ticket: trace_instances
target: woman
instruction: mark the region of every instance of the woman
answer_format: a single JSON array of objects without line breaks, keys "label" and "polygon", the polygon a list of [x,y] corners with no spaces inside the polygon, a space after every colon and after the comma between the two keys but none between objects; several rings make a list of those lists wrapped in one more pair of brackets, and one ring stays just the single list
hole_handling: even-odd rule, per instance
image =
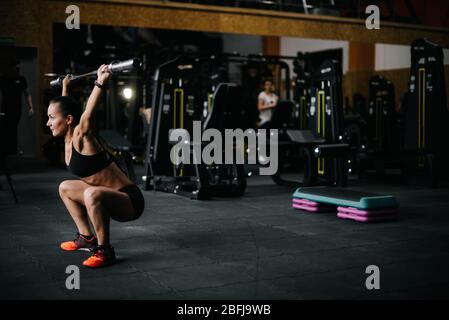
[{"label": "woman", "polygon": [[[52,99],[49,104],[47,126],[51,129],[53,136],[64,137],[65,145],[65,161],[70,171],[81,178],[80,180],[67,180],[62,182],[59,187],[60,196],[75,223],[78,230],[76,240],[61,243],[60,248],[67,251],[82,250],[93,252],[92,256],[83,262],[84,266],[95,268],[112,264],[116,260],[114,250],[110,244],[109,231],[110,218],[122,222],[135,220],[141,215],[144,209],[144,200],[140,190],[121,170],[101,147],[97,140],[94,128],[94,117],[96,109],[110,75],[107,65],[101,65],[97,72],[97,80],[86,105],[85,111],[83,113],[73,98],[67,97],[69,80],[68,75],[63,81],[63,96]],[[94,233],[90,230],[89,219],[94,229]]]}]

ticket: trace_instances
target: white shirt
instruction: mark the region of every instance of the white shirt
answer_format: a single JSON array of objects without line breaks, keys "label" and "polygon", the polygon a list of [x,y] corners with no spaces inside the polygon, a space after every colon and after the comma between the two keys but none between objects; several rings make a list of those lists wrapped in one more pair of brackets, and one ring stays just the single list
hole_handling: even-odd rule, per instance
[{"label": "white shirt", "polygon": [[[258,100],[263,102],[264,106],[271,105],[276,105],[279,99],[277,95],[273,93],[269,94],[268,94],[264,91],[259,94],[258,99]],[[260,111],[260,125],[262,125],[267,122],[271,120],[272,113],[272,109],[267,109]]]}]

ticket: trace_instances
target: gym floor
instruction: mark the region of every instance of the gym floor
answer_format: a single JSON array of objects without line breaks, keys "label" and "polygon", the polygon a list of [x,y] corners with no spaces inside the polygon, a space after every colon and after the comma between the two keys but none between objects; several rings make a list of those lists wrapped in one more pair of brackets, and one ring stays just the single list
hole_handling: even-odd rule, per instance
[{"label": "gym floor", "polygon": [[[28,169],[13,172],[14,184],[20,203],[15,205],[3,176],[0,181],[3,187],[0,193],[0,299],[258,299],[432,299],[449,297],[449,199],[449,184],[436,189],[430,189],[423,186],[407,186],[370,180],[351,181],[351,189],[394,195],[400,203],[401,219],[396,222],[365,224],[337,219],[336,214],[309,214],[291,209],[291,188],[277,186],[267,177],[251,177],[245,197],[235,199],[215,199],[208,201],[196,201],[166,193],[145,191],[146,211],[139,220],[129,223],[111,223],[112,242],[120,262],[113,266],[97,270],[85,269],[80,263],[89,255],[83,252],[67,253],[59,250],[59,242],[74,238],[75,228],[57,192],[58,184],[65,179],[74,178],[67,171],[50,167],[35,160],[23,158],[11,161],[13,165]],[[65,272],[67,265],[80,265],[80,290],[68,290],[64,284],[68,276]],[[366,268],[369,264],[380,267],[380,290],[366,290]],[[137,173],[143,173],[142,167],[137,167]]]}]

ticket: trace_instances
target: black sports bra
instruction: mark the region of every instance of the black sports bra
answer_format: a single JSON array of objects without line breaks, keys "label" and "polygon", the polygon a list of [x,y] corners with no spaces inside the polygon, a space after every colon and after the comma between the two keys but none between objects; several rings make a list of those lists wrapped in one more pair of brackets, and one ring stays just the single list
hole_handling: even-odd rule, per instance
[{"label": "black sports bra", "polygon": [[70,161],[68,167],[71,172],[76,175],[80,177],[87,177],[92,175],[102,170],[108,166],[113,160],[108,156],[104,149],[97,154],[91,155],[83,155],[76,151],[72,143],[72,153]]}]

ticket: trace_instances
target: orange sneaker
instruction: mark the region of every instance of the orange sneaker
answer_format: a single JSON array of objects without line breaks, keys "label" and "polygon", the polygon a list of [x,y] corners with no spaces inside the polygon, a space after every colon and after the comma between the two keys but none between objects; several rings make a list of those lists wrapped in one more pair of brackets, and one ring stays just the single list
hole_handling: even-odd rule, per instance
[{"label": "orange sneaker", "polygon": [[109,245],[105,246],[102,245],[97,247],[92,256],[85,260],[83,263],[84,266],[92,268],[97,268],[102,267],[113,264],[116,260],[115,253],[113,247]]},{"label": "orange sneaker", "polygon": [[60,244],[60,248],[65,251],[90,251],[90,252],[94,251],[98,244],[96,236],[91,236],[90,239],[84,236],[77,232],[77,238],[72,241],[70,241],[64,242]]}]

